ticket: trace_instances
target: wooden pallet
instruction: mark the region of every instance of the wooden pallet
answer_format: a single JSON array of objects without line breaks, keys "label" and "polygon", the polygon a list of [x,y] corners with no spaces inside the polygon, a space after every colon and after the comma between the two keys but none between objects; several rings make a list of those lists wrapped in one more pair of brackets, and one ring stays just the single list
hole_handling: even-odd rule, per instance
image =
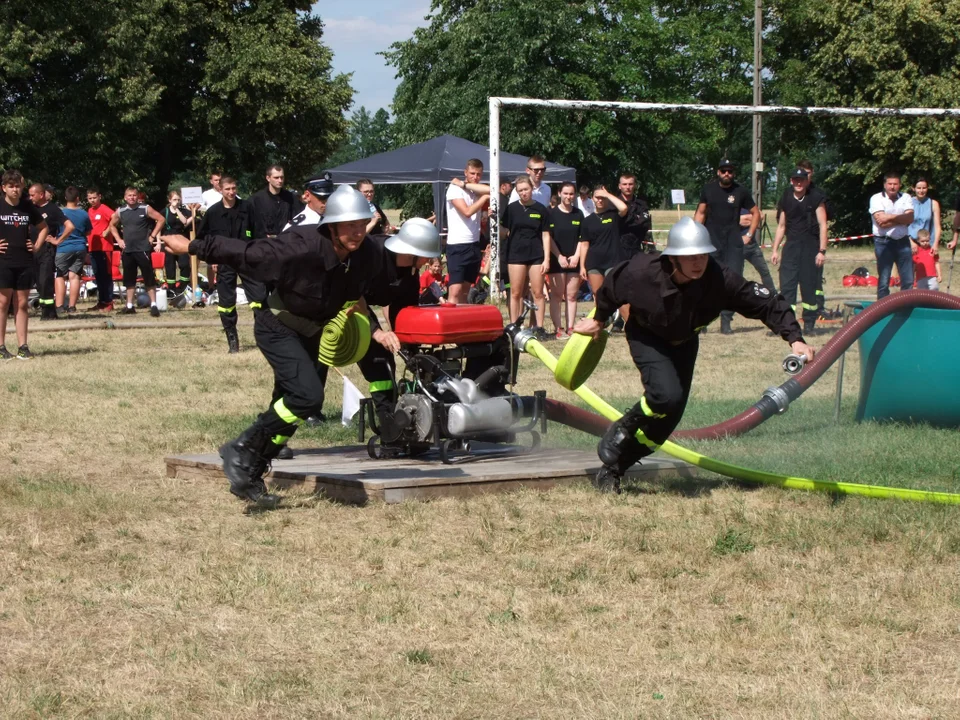
[{"label": "wooden pallet", "polygon": [[[363,446],[297,450],[293,459],[274,461],[271,473],[267,476],[272,486],[284,488],[305,485],[334,500],[354,504],[363,504],[373,501],[395,503],[410,500],[426,500],[442,497],[466,497],[484,493],[511,491],[523,487],[545,490],[566,483],[588,480],[600,469],[596,453],[547,447],[531,454],[503,456],[504,446],[475,444],[476,450],[468,460],[449,465],[442,464],[437,455],[430,454],[414,459],[372,460]],[[226,483],[219,456],[215,454],[171,456],[165,459],[168,477],[209,480]],[[647,458],[629,472],[630,477],[650,481],[697,477],[696,468],[673,458],[656,455]]]}]

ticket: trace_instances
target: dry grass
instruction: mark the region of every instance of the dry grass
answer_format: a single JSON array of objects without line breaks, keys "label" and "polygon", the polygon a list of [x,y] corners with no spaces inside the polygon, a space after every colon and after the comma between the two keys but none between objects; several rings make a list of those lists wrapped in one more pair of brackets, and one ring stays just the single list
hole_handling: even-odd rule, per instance
[{"label": "dry grass", "polygon": [[[162,459],[166,454],[211,450],[263,408],[273,380],[255,349],[229,357],[215,328],[54,332],[36,322],[32,341],[38,360],[0,365],[5,410],[0,432],[0,711],[3,717],[563,717],[751,717],[953,717],[960,688],[960,536],[954,509],[855,499],[837,503],[825,496],[705,483],[693,495],[644,487],[614,498],[597,496],[588,486],[421,504],[351,508],[307,498],[293,510],[247,516],[220,485],[166,479]],[[692,410],[743,407],[784,377],[777,367],[786,346],[744,320],[733,338],[705,335]],[[614,343],[592,386],[625,402],[641,391],[621,341]],[[561,399],[569,398],[525,357],[522,390],[544,387]],[[350,433],[337,427],[297,435],[295,446],[348,441]],[[811,405],[830,404],[832,373],[808,393]],[[783,444],[803,447],[806,427],[803,414]],[[856,392],[856,362],[847,363],[848,396]],[[339,412],[339,384],[331,381],[330,411]],[[213,320],[214,310],[179,315]],[[788,430],[797,419],[776,420]]]}]

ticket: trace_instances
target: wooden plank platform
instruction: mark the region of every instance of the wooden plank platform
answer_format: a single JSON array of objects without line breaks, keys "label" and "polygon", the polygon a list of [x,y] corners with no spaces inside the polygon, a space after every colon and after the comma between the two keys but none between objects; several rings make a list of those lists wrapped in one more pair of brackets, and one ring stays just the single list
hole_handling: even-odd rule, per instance
[{"label": "wooden plank platform", "polygon": [[[273,485],[286,488],[298,485],[315,486],[315,491],[337,501],[353,504],[363,504],[373,501],[392,503],[452,496],[463,497],[492,492],[505,492],[524,487],[546,490],[563,483],[587,480],[599,471],[599,460],[594,452],[545,447],[531,454],[503,456],[503,446],[475,444],[475,453],[466,461],[444,465],[436,454],[428,454],[415,459],[374,460],[369,457],[364,446],[294,450],[294,459],[274,461],[269,477]],[[172,456],[165,459],[168,477],[226,482],[218,454]],[[645,459],[630,471],[629,477],[650,481],[697,477],[696,468],[681,461],[658,454]]]}]

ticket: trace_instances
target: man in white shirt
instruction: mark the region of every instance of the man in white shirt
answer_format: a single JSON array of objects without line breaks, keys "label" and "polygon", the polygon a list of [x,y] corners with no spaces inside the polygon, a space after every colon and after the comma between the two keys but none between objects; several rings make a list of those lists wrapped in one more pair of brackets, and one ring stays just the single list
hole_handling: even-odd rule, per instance
[{"label": "man in white shirt", "polygon": [[302,211],[296,215],[283,227],[283,231],[287,231],[290,227],[302,225],[318,225],[325,212],[327,198],[333,193],[335,189],[331,174],[328,172],[321,175],[312,177],[306,182],[304,191],[301,197],[304,207]]},{"label": "man in white shirt", "polygon": [[[526,173],[530,178],[533,190],[532,195],[533,200],[539,202],[545,207],[549,208],[552,192],[548,184],[542,182],[545,176],[546,167],[544,158],[539,155],[534,155],[529,158],[526,169]],[[511,194],[509,203],[519,200],[519,196],[515,188]]]},{"label": "man in white shirt", "polygon": [[591,191],[589,186],[585,185],[581,185],[579,189],[579,195],[577,199],[577,206],[581,211],[585,218],[596,212],[595,204],[591,196]]},{"label": "man in white shirt", "polygon": [[218,202],[222,201],[221,184],[222,173],[218,171],[211,172],[209,179],[212,187],[201,194],[203,200],[201,210],[204,212]]},{"label": "man in white shirt", "polygon": [[454,179],[446,191],[446,212],[448,231],[446,248],[447,266],[449,278],[448,291],[449,303],[466,304],[470,288],[480,275],[481,253],[479,244],[481,212],[490,200],[490,186],[478,184],[483,172],[483,162],[475,158],[469,160],[464,171],[464,180]]},{"label": "man in white shirt", "polygon": [[878,275],[877,298],[881,299],[890,294],[889,285],[893,265],[896,263],[900,277],[901,290],[912,289],[914,284],[913,252],[907,227],[912,223],[914,214],[912,197],[900,192],[901,183],[899,173],[887,173],[884,177],[884,190],[870,198],[869,210],[873,223],[874,244]]}]

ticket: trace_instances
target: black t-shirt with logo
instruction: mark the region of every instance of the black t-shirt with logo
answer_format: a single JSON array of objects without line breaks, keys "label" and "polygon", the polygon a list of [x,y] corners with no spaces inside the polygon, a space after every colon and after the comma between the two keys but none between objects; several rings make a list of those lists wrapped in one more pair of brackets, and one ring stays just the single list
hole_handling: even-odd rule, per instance
[{"label": "black t-shirt with logo", "polygon": [[585,219],[582,228],[582,240],[589,243],[586,261],[586,269],[606,271],[623,261],[623,252],[620,242],[620,215],[614,207],[601,212],[592,214]]},{"label": "black t-shirt with logo", "polygon": [[22,198],[18,205],[12,206],[7,202],[5,197],[0,196],[0,239],[7,243],[6,251],[0,255],[0,264],[14,268],[29,267],[33,262],[33,255],[27,248],[27,244],[31,237],[31,226],[42,224],[44,219],[38,208],[26,198]]},{"label": "black t-shirt with logo", "polygon": [[507,254],[508,264],[519,264],[532,265],[542,263],[544,259],[543,250],[543,232],[549,231],[549,210],[543,205],[535,200],[530,206],[524,206],[519,200],[509,203],[502,225],[510,231]]},{"label": "black t-shirt with logo", "polygon": [[720,185],[719,181],[715,181],[706,185],[701,192],[699,203],[705,203],[707,211],[704,224],[710,232],[712,237],[727,237],[733,231],[738,239],[740,235],[739,221],[741,209],[752,210],[756,205],[751,195],[747,189],[735,182],[726,188]]},{"label": "black t-shirt with logo", "polygon": [[37,208],[48,228],[49,232],[49,238],[53,239],[59,237],[67,220],[60,207],[55,202],[49,202],[45,205]]},{"label": "black t-shirt with logo", "polygon": [[[554,241],[561,255],[568,257],[575,254],[580,241],[584,218],[582,211],[575,207],[569,212],[564,212],[557,206],[549,211],[549,226]],[[568,272],[574,272],[578,269],[560,267],[556,257],[551,254],[551,273]]]}]

